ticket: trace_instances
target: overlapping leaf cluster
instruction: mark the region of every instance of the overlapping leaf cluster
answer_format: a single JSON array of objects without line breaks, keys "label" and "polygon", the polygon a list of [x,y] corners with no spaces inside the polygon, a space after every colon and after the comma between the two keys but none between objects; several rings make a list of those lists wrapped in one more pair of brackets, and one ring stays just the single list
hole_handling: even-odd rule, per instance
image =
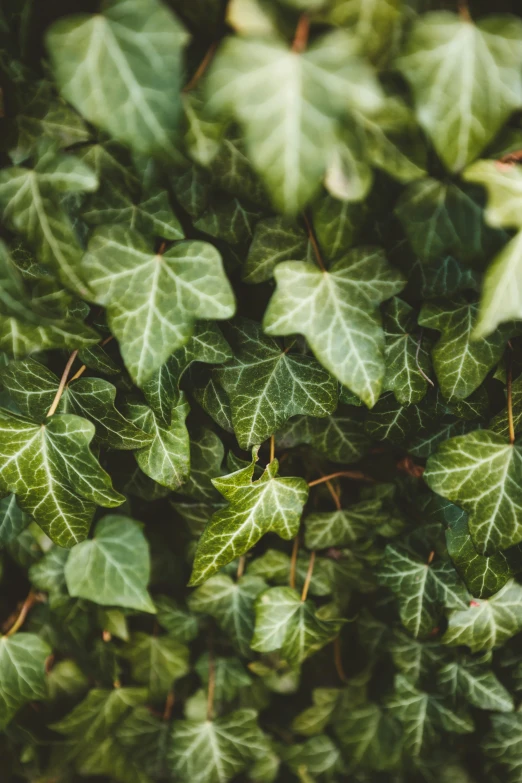
[{"label": "overlapping leaf cluster", "polygon": [[227,783],[419,783],[518,783],[522,778],[522,352],[522,12],[507,2],[420,0],[191,0],[60,0],[50,4],[5,0],[0,9],[0,743],[2,779],[10,782]]}]

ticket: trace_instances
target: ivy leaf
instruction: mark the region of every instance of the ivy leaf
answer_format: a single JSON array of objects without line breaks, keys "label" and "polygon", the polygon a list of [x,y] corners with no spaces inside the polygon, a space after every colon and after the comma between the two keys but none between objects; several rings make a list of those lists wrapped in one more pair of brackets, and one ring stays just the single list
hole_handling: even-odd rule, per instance
[{"label": "ivy leaf", "polygon": [[382,251],[362,248],[350,251],[327,271],[301,262],[284,262],[275,269],[277,289],[270,302],[264,317],[264,331],[271,335],[290,335],[299,333],[305,336],[318,360],[340,381],[364,401],[371,408],[378,399],[385,373],[384,356],[384,337],[377,305],[400,291],[404,284],[401,274],[389,266]]},{"label": "ivy leaf", "polygon": [[522,527],[519,521],[519,511],[522,506],[522,455],[519,447],[511,444],[495,433],[487,430],[479,430],[442,442],[436,454],[429,459],[424,477],[431,489],[464,509],[469,515],[469,531],[479,554],[489,554],[522,541]]},{"label": "ivy leaf", "polygon": [[[96,426],[96,438],[114,449],[135,449],[141,447],[153,438],[126,419],[115,407],[116,389],[111,383],[99,378],[82,378],[68,384],[61,397],[57,410],[58,414],[74,414],[85,417]],[[32,359],[27,359],[9,364],[4,376],[4,385],[22,413],[38,422],[43,421],[56,395],[59,385],[59,378],[44,366]]]},{"label": "ivy leaf", "polygon": [[0,488],[14,493],[22,510],[30,514],[56,544],[69,547],[85,538],[97,504],[107,507],[119,506],[125,499],[112,488],[111,479],[101,467],[89,448],[95,432],[94,425],[82,418],[70,414],[51,417],[46,424],[35,424],[22,417],[0,409]]},{"label": "ivy leaf", "polygon": [[45,661],[51,653],[51,649],[46,642],[34,634],[26,633],[17,633],[12,636],[4,636],[0,638],[0,729],[4,729],[23,705],[30,701],[46,700],[47,692],[45,680]]},{"label": "ivy leaf", "polygon": [[194,585],[206,580],[222,567],[247,551],[267,532],[276,532],[282,539],[291,540],[297,534],[301,513],[308,496],[308,487],[303,478],[278,478],[278,460],[272,460],[259,479],[252,481],[257,457],[254,449],[252,464],[226,476],[215,478],[212,483],[229,502],[229,506],[214,513],[198,543],[190,583]]},{"label": "ivy leaf", "polygon": [[389,50],[400,22],[400,0],[377,0],[368,6],[361,0],[336,0],[328,4],[325,10],[319,12],[321,18],[328,23],[346,28],[356,36],[361,50],[374,62],[378,64],[385,60],[389,54]]},{"label": "ivy leaf", "polygon": [[485,650],[490,650],[501,645],[522,629],[522,588],[511,579],[496,593],[491,598],[473,600],[466,609],[451,612],[448,619],[448,628],[443,638],[444,643],[452,646],[457,645],[467,645],[473,653]]},{"label": "ivy leaf", "polygon": [[84,542],[72,549],[65,567],[65,576],[68,590],[71,596],[85,598],[101,605],[128,607],[155,614],[156,610],[146,589],[149,578],[150,564],[148,545],[139,524],[130,518],[122,516],[109,515],[98,521],[93,539]]},{"label": "ivy leaf", "polygon": [[196,376],[192,390],[194,397],[204,410],[216,423],[216,424],[227,432],[233,433],[232,416],[228,396],[223,388],[217,381],[211,372],[210,377],[206,377]]},{"label": "ivy leaf", "polygon": [[297,260],[311,260],[311,248],[309,240],[304,229],[295,222],[284,217],[277,216],[261,220],[257,223],[247,257],[243,267],[242,278],[247,283],[260,283],[272,278],[276,265],[284,261]]},{"label": "ivy leaf", "polygon": [[409,405],[417,403],[425,396],[428,386],[425,376],[429,374],[431,368],[429,354],[425,347],[420,342],[421,336],[414,333],[417,327],[414,309],[401,299],[394,297],[386,305],[384,315],[384,327],[386,340],[385,351],[386,370],[383,385],[384,391],[393,391],[397,401],[404,405]]},{"label": "ivy leaf", "polygon": [[230,402],[233,426],[239,445],[245,450],[253,445],[262,443],[291,417],[298,414],[307,414],[318,417],[323,417],[333,412],[337,403],[337,383],[312,357],[295,354],[281,348],[276,341],[263,335],[259,325],[243,318],[234,328],[231,340],[234,346],[234,358],[225,366],[215,371],[215,375],[226,391]]},{"label": "ivy leaf", "polygon": [[189,412],[189,406],[182,394],[178,401],[171,410],[170,422],[169,426],[164,426],[147,406],[136,403],[129,403],[127,407],[128,416],[133,422],[137,426],[152,437],[151,442],[133,452],[137,462],[142,471],[160,485],[177,491],[188,478],[190,469],[190,447],[188,431],[186,427],[185,420]]},{"label": "ivy leaf", "polygon": [[446,661],[448,657],[448,650],[439,642],[432,642],[428,640],[420,641],[394,628],[392,637],[387,645],[395,666],[404,676],[414,684],[420,680],[432,676],[435,670],[440,668]]},{"label": "ivy leaf", "polygon": [[522,175],[517,166],[495,160],[479,160],[467,168],[462,177],[467,181],[481,185],[485,188],[488,198],[485,216],[488,224],[496,228],[522,228],[522,221],[520,215],[520,206],[522,202]]},{"label": "ivy leaf", "polygon": [[448,663],[440,669],[437,675],[437,681],[442,691],[454,698],[461,696],[471,705],[480,709],[491,710],[498,712],[512,712],[514,708],[513,698],[496,677],[492,670],[477,662],[469,661]]},{"label": "ivy leaf", "polygon": [[47,149],[42,155],[33,169],[19,167],[3,169],[0,173],[0,207],[2,218],[7,227],[21,234],[37,252],[39,261],[59,274],[64,284],[85,297],[89,291],[79,273],[82,250],[70,219],[60,203],[60,195],[95,191],[99,183],[93,171],[81,161],[70,155],[55,154],[52,149]]},{"label": "ivy leaf", "polygon": [[429,564],[419,561],[407,552],[389,544],[385,551],[385,557],[379,573],[380,583],[392,590],[398,598],[401,618],[404,625],[414,636],[427,636],[433,629],[443,607],[465,609],[467,605],[467,593],[451,564],[447,562]]},{"label": "ivy leaf", "polygon": [[63,96],[90,122],[109,132],[113,137],[129,145],[141,154],[179,157],[173,145],[180,111],[181,63],[182,50],[187,38],[183,28],[168,8],[154,0],[142,3],[111,0],[105,7],[104,13],[93,16],[83,14],[56,21],[47,34],[47,44],[55,77]]},{"label": "ivy leaf", "polygon": [[326,734],[310,738],[303,744],[296,744],[282,748],[281,753],[283,759],[293,772],[306,782],[314,781],[325,775],[330,775],[343,770],[342,758],[339,750],[331,739]]},{"label": "ivy leaf", "polygon": [[108,323],[119,342],[125,364],[137,385],[143,385],[174,351],[187,343],[193,333],[196,319],[231,318],[235,309],[233,293],[222,267],[221,257],[216,249],[207,243],[191,240],[175,244],[163,254],[154,254],[145,239],[138,233],[117,225],[97,229],[90,240],[87,253],[82,261],[82,272],[94,294],[97,303],[107,307]]},{"label": "ivy leaf", "polygon": [[290,664],[298,664],[335,638],[345,621],[341,619],[322,620],[317,617],[315,605],[310,601],[302,601],[297,591],[289,587],[273,587],[262,593],[256,600],[256,623],[251,645],[253,649],[259,652],[268,652],[280,649],[283,657]]},{"label": "ivy leaf", "polygon": [[357,767],[361,766],[376,770],[387,770],[396,766],[400,753],[401,745],[401,733],[399,724],[375,703],[369,703],[341,711],[335,723],[335,732],[350,762],[350,766]]},{"label": "ivy leaf", "polygon": [[8,494],[7,496],[0,499],[0,547],[3,547],[18,536],[27,526],[31,519],[23,512],[16,502],[16,497],[12,494]]},{"label": "ivy leaf", "polygon": [[276,435],[276,441],[279,448],[293,448],[301,444],[308,444],[329,460],[340,463],[352,463],[357,461],[366,453],[371,443],[364,430],[364,422],[354,415],[355,408],[348,408],[340,407],[333,415],[320,419],[308,416],[299,416],[291,419]]},{"label": "ivy leaf", "polygon": [[87,224],[95,226],[107,224],[122,224],[134,229],[147,236],[155,236],[170,240],[180,240],[184,238],[182,226],[171,208],[167,191],[160,190],[152,195],[132,198],[126,191],[106,184],[91,200],[88,208],[82,213]]},{"label": "ivy leaf", "polygon": [[[515,433],[519,432],[522,422],[522,377],[518,377],[512,384],[511,395],[512,393],[512,407],[513,425]],[[509,426],[507,406],[491,420],[489,428],[494,432],[506,438],[509,438]]]},{"label": "ivy leaf", "polygon": [[257,724],[257,713],[253,710],[241,709],[210,721],[201,721],[187,720],[174,722],[172,728],[172,740],[169,757],[174,773],[188,783],[196,780],[200,783],[226,783],[247,767],[265,748],[264,738]]},{"label": "ivy leaf", "polygon": [[158,596],[154,598],[157,611],[156,618],[158,622],[168,633],[170,637],[182,643],[186,643],[192,641],[198,634],[198,619],[186,609],[179,606],[174,600],[167,596]]},{"label": "ivy leaf", "polygon": [[[208,81],[208,93],[211,105],[221,112],[235,117],[243,127],[249,157],[268,187],[275,206],[284,213],[295,214],[301,210],[317,189],[328,162],[327,157],[330,148],[334,146],[337,124],[348,107],[370,112],[378,108],[382,100],[380,88],[372,71],[354,52],[354,42],[339,30],[324,36],[315,42],[302,54],[295,53],[279,40],[228,38],[222,46],[213,64]],[[272,85],[269,92],[262,91],[267,84]],[[316,142],[317,137],[323,140],[319,147]]]},{"label": "ivy leaf", "polygon": [[305,520],[305,545],[310,550],[323,549],[334,546],[348,546],[358,539],[372,534],[372,530],[385,523],[388,517],[382,510],[382,502],[378,500],[364,500],[345,509],[329,512],[318,512],[308,515]]},{"label": "ivy leaf", "polygon": [[253,232],[255,224],[262,214],[259,210],[248,206],[235,197],[223,197],[216,203],[210,205],[194,223],[197,229],[213,237],[219,238],[233,245],[243,245],[252,239]]},{"label": "ivy leaf", "polygon": [[483,739],[483,747],[485,754],[502,765],[511,776],[507,779],[514,781],[519,777],[521,764],[521,748],[520,743],[521,739],[522,717],[519,712],[512,714],[497,714],[491,716],[491,732]]},{"label": "ivy leaf", "polygon": [[[247,673],[242,663],[238,658],[232,657],[214,657],[213,665],[214,667],[214,695],[217,702],[229,702],[233,700],[241,689],[250,686],[252,682],[251,678]],[[198,659],[195,665],[195,670],[201,679],[204,686],[208,689],[210,665],[210,657],[207,652]]]},{"label": "ivy leaf", "polygon": [[257,596],[267,588],[264,580],[256,576],[243,576],[235,582],[228,576],[224,574],[219,574],[209,579],[189,596],[188,605],[192,612],[208,614],[213,617],[224,632],[238,648],[243,655],[248,655],[250,651],[250,643],[254,626],[254,604]]},{"label": "ivy leaf", "polygon": [[208,364],[222,364],[232,357],[232,351],[216,325],[212,323],[196,323],[193,334],[185,345],[174,351],[165,364],[163,364],[143,386],[142,391],[149,405],[159,420],[167,427],[170,423],[172,408],[179,396],[179,386],[181,379],[188,368],[195,362],[200,362]]},{"label": "ivy leaf", "polygon": [[474,725],[470,716],[465,713],[459,714],[447,706],[439,696],[433,696],[417,689],[403,675],[397,675],[395,682],[395,689],[393,694],[388,700],[388,708],[392,716],[397,718],[402,725],[404,746],[411,757],[419,757],[426,749],[441,741],[441,732],[449,732],[459,734],[473,733]]},{"label": "ivy leaf", "polygon": [[[522,78],[520,72],[522,61],[522,24],[511,17],[490,17],[475,24],[447,12],[436,12],[421,16],[414,24],[403,53],[397,62],[398,67],[412,87],[419,122],[429,136],[437,152],[450,171],[458,171],[478,156],[510,116],[522,103]],[[483,84],[488,83],[489,93],[484,94]]]},{"label": "ivy leaf", "polygon": [[212,483],[212,479],[220,476],[223,472],[222,465],[225,453],[224,447],[219,437],[209,429],[201,429],[192,438],[190,448],[190,474],[187,480],[179,490],[182,494],[203,502],[219,502],[221,498]]},{"label": "ivy leaf", "polygon": [[[328,258],[335,260],[344,255],[354,244],[358,236],[365,214],[365,205],[361,202],[352,202],[336,199],[325,192],[315,200],[312,206],[313,227],[316,233],[320,247]],[[302,260],[294,256],[293,260]]]},{"label": "ivy leaf", "polygon": [[121,655],[129,661],[133,678],[137,683],[147,686],[150,696],[154,700],[165,698],[174,681],[186,675],[189,670],[189,651],[187,647],[169,636],[154,636],[141,632],[132,634],[128,645],[122,649]]}]

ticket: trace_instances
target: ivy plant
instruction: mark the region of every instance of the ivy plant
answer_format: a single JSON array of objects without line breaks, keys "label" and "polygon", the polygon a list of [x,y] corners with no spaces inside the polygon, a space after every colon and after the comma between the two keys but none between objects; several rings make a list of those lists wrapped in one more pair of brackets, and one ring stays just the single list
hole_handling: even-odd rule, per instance
[{"label": "ivy plant", "polygon": [[520,783],[522,778],[522,576],[522,9],[506,0],[126,0],[3,0],[0,9],[0,749],[3,782],[14,783]]}]

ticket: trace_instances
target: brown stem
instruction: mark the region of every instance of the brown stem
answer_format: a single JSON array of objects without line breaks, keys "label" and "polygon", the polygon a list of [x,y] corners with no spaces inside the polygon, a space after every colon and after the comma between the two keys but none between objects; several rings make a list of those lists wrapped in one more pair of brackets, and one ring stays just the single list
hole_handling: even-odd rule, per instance
[{"label": "brown stem", "polygon": [[170,690],[167,696],[163,714],[163,721],[169,721],[171,717],[175,701],[175,695],[173,690]]},{"label": "brown stem", "polygon": [[[72,378],[66,383],[67,387],[71,383],[79,378],[84,373],[87,368],[87,365],[82,365]],[[99,343],[100,347],[104,346],[113,339],[114,339],[112,335],[109,336]]]},{"label": "brown stem", "polygon": [[321,477],[308,483],[309,488],[338,477],[342,477],[374,483],[375,481],[372,477],[368,476],[360,471],[340,471]]},{"label": "brown stem", "polygon": [[209,677],[208,682],[207,705],[207,721],[213,721],[213,710],[215,686],[215,666],[212,642],[209,645]]},{"label": "brown stem", "polygon": [[311,553],[308,568],[303,587],[301,597],[302,602],[306,601],[313,573],[314,566],[315,562],[315,552],[314,549]]},{"label": "brown stem", "polygon": [[509,440],[510,444],[513,445],[515,441],[515,433],[512,402],[512,360],[511,345],[507,360],[507,414],[508,418]]},{"label": "brown stem", "polygon": [[47,418],[48,417],[52,416],[55,412],[58,406],[65,387],[66,382],[71,368],[78,353],[78,349],[72,352],[69,358],[61,378],[55,397],[47,414]]},{"label": "brown stem", "polygon": [[458,12],[461,19],[466,22],[472,22],[472,20],[468,5],[467,0],[458,0]]},{"label": "brown stem", "polygon": [[215,54],[218,42],[216,41],[211,44],[200,64],[191,78],[181,92],[186,93],[194,89],[206,71]]},{"label": "brown stem", "polygon": [[341,504],[339,496],[335,490],[335,489],[332,483],[329,480],[325,482],[333,500],[337,510],[341,510]]},{"label": "brown stem", "polygon": [[435,556],[435,550],[431,550],[428,557],[427,564],[429,565],[432,563]]},{"label": "brown stem", "polygon": [[12,626],[6,631],[5,636],[9,636],[17,632],[23,624],[30,610],[34,604],[43,600],[42,595],[31,590],[26,598],[16,619]]},{"label": "brown stem", "polygon": [[340,680],[346,683],[348,679],[344,671],[342,660],[340,640],[340,636],[337,636],[334,640],[333,644],[334,654],[334,661],[336,670]]},{"label": "brown stem", "polygon": [[292,51],[299,54],[305,51],[308,41],[310,24],[309,19],[306,13],[303,13],[300,17],[296,27],[294,38],[292,45]]},{"label": "brown stem", "polygon": [[323,272],[326,272],[326,267],[325,267],[321,252],[314,232],[311,224],[306,214],[303,212],[303,217],[309,238],[310,242],[311,243],[319,266]]},{"label": "brown stem", "polygon": [[299,537],[298,535],[294,538],[293,545],[290,566],[289,584],[291,588],[295,589],[296,579],[296,571],[297,559],[299,548]]},{"label": "brown stem", "polygon": [[239,559],[239,561],[237,571],[237,579],[241,578],[244,572],[245,566],[245,562],[246,560],[245,555],[241,555]]},{"label": "brown stem", "polygon": [[102,632],[102,639],[104,643],[109,643],[112,639],[112,635],[108,630],[104,629]]},{"label": "brown stem", "polygon": [[270,441],[270,463],[271,461],[272,463],[275,458],[275,436],[271,434]]}]

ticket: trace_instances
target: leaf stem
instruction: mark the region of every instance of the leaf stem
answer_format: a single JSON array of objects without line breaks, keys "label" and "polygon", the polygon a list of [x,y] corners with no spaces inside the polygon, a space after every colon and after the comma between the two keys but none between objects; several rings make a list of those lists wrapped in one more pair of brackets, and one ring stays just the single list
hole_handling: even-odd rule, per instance
[{"label": "leaf stem", "polygon": [[64,390],[68,375],[76,357],[78,353],[78,350],[74,350],[71,354],[63,372],[55,397],[49,410],[46,417],[52,416],[55,412],[57,408]]},{"label": "leaf stem", "polygon": [[201,62],[193,75],[181,92],[186,93],[194,89],[206,71],[214,56],[218,43],[216,40],[210,46]]},{"label": "leaf stem", "polygon": [[515,441],[515,432],[513,415],[512,396],[512,350],[510,345],[510,352],[507,359],[507,414],[508,418],[509,440],[510,444],[513,445]]},{"label": "leaf stem", "polygon": [[467,0],[458,0],[458,13],[461,19],[466,22],[472,22],[471,14],[470,13]]},{"label": "leaf stem", "polygon": [[241,555],[239,559],[239,561],[237,571],[237,579],[240,579],[244,573],[245,565],[246,560],[245,555]]},{"label": "leaf stem", "polygon": [[333,640],[334,657],[334,661],[336,670],[340,680],[346,683],[348,679],[344,671],[342,660],[340,638],[340,634]]},{"label": "leaf stem", "polygon": [[332,479],[339,477],[343,477],[352,479],[374,483],[376,480],[360,471],[340,471],[324,476],[323,476],[308,483],[309,488],[323,483],[328,482]]},{"label": "leaf stem", "polygon": [[303,213],[303,218],[309,238],[310,243],[311,243],[319,266],[324,273],[326,270],[318,242],[313,229],[312,225],[307,216],[306,213]]},{"label": "leaf stem", "polygon": [[334,487],[332,483],[329,480],[325,482],[333,500],[337,510],[341,510],[341,504],[339,496]]},{"label": "leaf stem", "polygon": [[269,460],[271,464],[275,458],[275,436],[271,434],[270,441],[270,456]]},{"label": "leaf stem", "polygon": [[[71,379],[66,383],[67,387],[71,383],[79,378],[84,373],[87,367],[84,363],[79,369]],[[103,347],[113,339],[113,334],[109,336],[99,343],[100,347]]]},{"label": "leaf stem", "polygon": [[162,715],[164,721],[169,721],[171,717],[175,701],[175,697],[174,690],[170,690],[167,695],[164,709],[163,716]]},{"label": "leaf stem", "polygon": [[315,550],[312,550],[310,557],[308,568],[303,587],[301,597],[302,602],[306,601],[313,573],[316,555]]},{"label": "leaf stem", "polygon": [[305,51],[308,41],[310,22],[307,13],[302,13],[297,24],[292,47],[292,52],[299,54]]},{"label": "leaf stem", "polygon": [[9,636],[17,632],[23,624],[30,610],[34,604],[43,600],[41,594],[35,592],[31,589],[23,604],[19,613],[15,621],[10,628],[6,631],[5,636]]},{"label": "leaf stem", "polygon": [[291,588],[295,589],[296,577],[296,573],[297,557],[299,549],[299,536],[297,535],[294,539],[290,565],[290,569],[289,584]]}]

